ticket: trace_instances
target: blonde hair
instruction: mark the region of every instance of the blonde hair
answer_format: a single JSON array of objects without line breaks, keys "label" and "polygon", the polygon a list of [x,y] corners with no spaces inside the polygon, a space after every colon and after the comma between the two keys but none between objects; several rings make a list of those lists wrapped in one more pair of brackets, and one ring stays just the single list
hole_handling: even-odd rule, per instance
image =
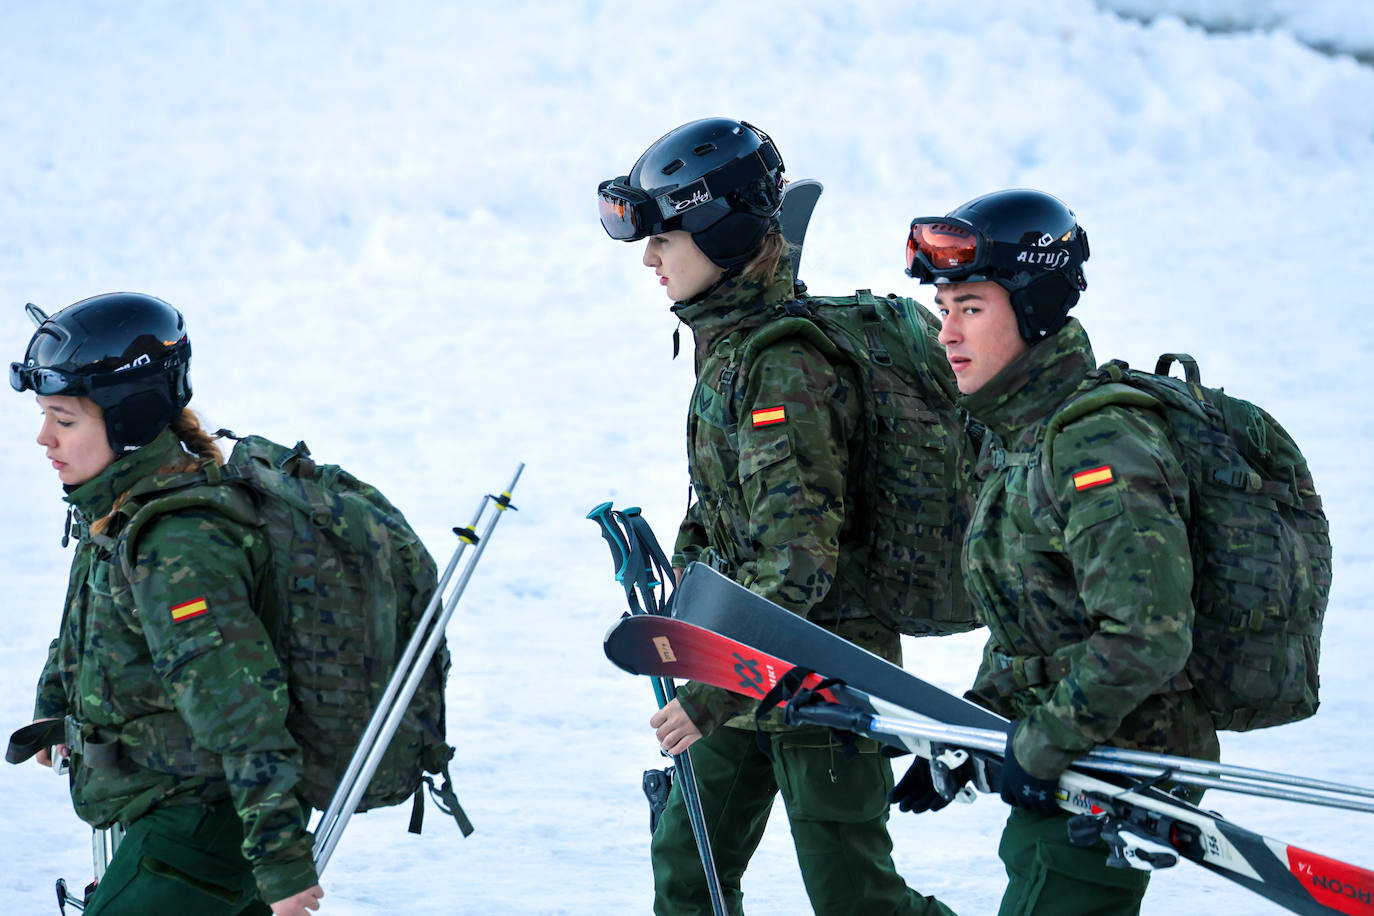
[{"label": "blonde hair", "polygon": [[745,279],[770,284],[774,280],[777,270],[788,247],[780,231],[776,229],[770,229],[760,243],[754,256],[742,272]]},{"label": "blonde hair", "polygon": [[[207,432],[201,425],[198,415],[186,406],[169,425],[181,443],[185,451],[157,470],[158,474],[169,474],[193,471],[209,461],[221,466],[226,462],[216,437]],[[111,524],[114,516],[126,501],[130,491],[126,491],[114,500],[109,514],[91,523],[90,529],[93,534],[103,534]],[[100,408],[92,403],[96,415],[101,415]]]}]

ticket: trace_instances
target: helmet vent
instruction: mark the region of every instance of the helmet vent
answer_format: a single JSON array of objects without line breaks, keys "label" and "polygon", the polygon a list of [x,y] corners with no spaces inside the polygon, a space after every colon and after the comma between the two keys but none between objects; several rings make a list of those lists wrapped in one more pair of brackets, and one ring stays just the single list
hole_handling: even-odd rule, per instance
[{"label": "helmet vent", "polygon": [[693,154],[699,156],[708,154],[717,150],[717,146],[711,142],[707,142],[698,145],[693,148]]},{"label": "helmet vent", "polygon": [[661,173],[666,176],[674,173],[685,166],[685,162],[680,159],[675,159],[668,163],[661,169]]}]

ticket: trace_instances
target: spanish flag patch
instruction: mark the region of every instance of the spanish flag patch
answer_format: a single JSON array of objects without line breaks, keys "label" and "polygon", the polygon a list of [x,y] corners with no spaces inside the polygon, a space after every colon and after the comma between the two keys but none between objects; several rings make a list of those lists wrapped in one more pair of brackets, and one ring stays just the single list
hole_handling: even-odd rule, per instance
[{"label": "spanish flag patch", "polygon": [[173,622],[179,622],[208,613],[208,605],[204,596],[171,607],[170,611]]},{"label": "spanish flag patch", "polygon": [[1108,465],[1077,472],[1072,476],[1076,491],[1080,491],[1106,484],[1112,483],[1114,479],[1112,468]]},{"label": "spanish flag patch", "polygon": [[784,422],[786,418],[784,405],[768,408],[752,410],[752,425],[756,427],[772,425]]}]

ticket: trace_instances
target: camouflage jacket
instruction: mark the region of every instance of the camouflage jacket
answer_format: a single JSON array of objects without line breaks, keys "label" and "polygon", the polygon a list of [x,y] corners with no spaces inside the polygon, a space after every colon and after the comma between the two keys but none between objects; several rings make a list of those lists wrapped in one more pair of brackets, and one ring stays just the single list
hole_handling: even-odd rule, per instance
[{"label": "camouflage jacket", "polygon": [[1219,748],[1209,715],[1182,672],[1192,646],[1192,564],[1187,530],[1189,482],[1170,445],[1165,419],[1151,410],[1113,405],[1072,420],[1057,433],[1052,455],[1043,449],[1048,422],[1095,366],[1088,338],[1075,319],[1057,334],[1031,348],[976,393],[963,399],[964,406],[998,438],[979,471],[987,476],[965,541],[964,560],[970,597],[991,632],[972,696],[1007,716],[1024,720],[1014,752],[1030,774],[1047,778],[1057,774],[1073,756],[1098,743],[1215,759]]},{"label": "camouflage jacket", "polygon": [[[701,299],[673,308],[694,333],[696,381],[688,421],[688,466],[696,499],[679,529],[674,566],[707,558],[746,587],[893,661],[900,661],[900,644],[896,632],[874,620],[863,606],[862,542],[845,510],[858,498],[850,466],[861,456],[862,404],[851,368],[833,364],[802,337],[782,337],[759,352],[747,367],[737,364],[749,334],[778,314],[781,305],[795,298],[791,270],[784,264],[767,287],[733,274]],[[679,689],[679,699],[692,721],[706,734],[733,717],[751,713],[730,723],[752,727],[753,700],[695,683]],[[774,716],[767,727],[781,727]]]},{"label": "camouflage jacket", "polygon": [[[126,575],[114,554],[119,527],[94,536],[86,525],[108,514],[118,495],[182,454],[180,445],[169,429],[148,445],[117,460],[100,475],[70,493],[78,538],[59,635],[52,643],[36,695],[35,718],[67,717],[67,742],[72,748],[71,793],[78,816],[97,827],[132,821],[156,805],[213,803],[230,798],[244,825],[243,849],[266,901],[280,900],[317,883],[305,815],[293,789],[299,775],[300,751],[285,726],[288,699],[285,676],[257,614],[268,566],[266,541],[257,531],[229,522],[221,516],[190,510],[171,511],[147,525],[137,545],[132,575]],[[116,749],[113,765],[94,765],[101,743]]]}]

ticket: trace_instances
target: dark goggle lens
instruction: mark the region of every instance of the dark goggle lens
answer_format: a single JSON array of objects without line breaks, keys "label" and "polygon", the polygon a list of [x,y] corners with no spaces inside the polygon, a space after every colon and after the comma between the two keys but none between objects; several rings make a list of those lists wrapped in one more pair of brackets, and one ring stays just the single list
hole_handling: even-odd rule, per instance
[{"label": "dark goggle lens", "polygon": [[598,207],[601,224],[610,237],[619,240],[631,241],[640,237],[635,209],[631,202],[622,197],[601,190],[598,196]]},{"label": "dark goggle lens", "polygon": [[927,265],[934,270],[956,270],[970,267],[977,261],[979,246],[978,236],[968,229],[948,223],[934,222],[925,223],[915,222],[911,228],[907,243],[906,257],[908,270],[913,268],[918,254],[922,256]]},{"label": "dark goggle lens", "polygon": [[55,395],[69,393],[85,392],[85,386],[77,384],[78,380],[56,370],[45,368],[34,368],[26,367],[22,363],[12,362],[10,366],[10,383],[13,389],[21,392],[28,389],[34,390],[37,395]]}]

